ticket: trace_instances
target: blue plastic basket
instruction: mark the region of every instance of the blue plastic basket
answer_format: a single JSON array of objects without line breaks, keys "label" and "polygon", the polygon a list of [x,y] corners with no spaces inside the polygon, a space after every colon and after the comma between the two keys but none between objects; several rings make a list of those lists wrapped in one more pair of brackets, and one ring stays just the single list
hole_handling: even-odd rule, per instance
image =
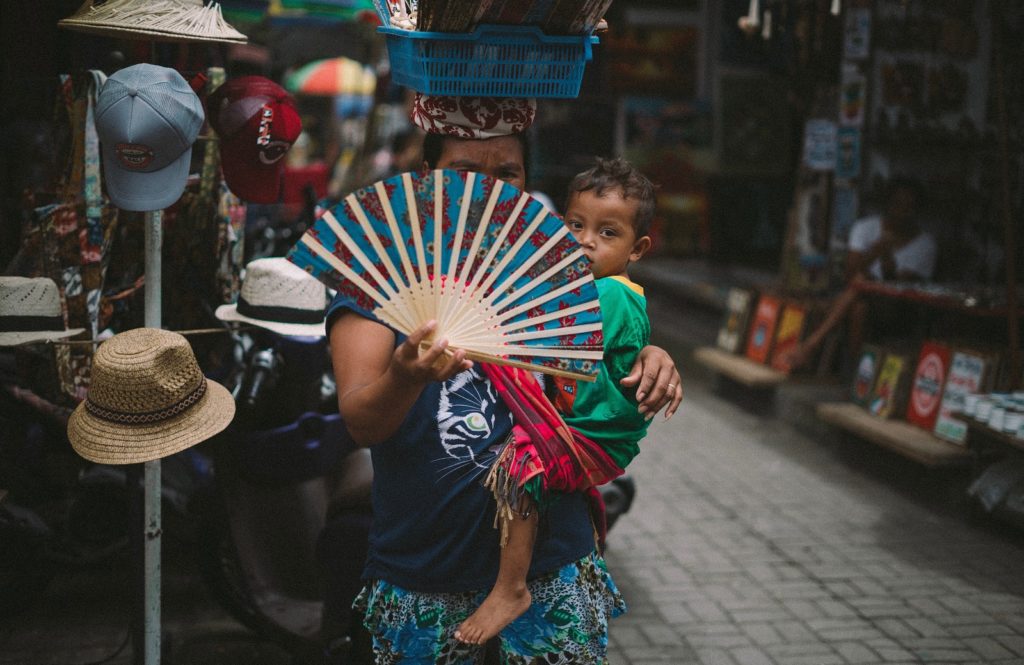
[{"label": "blue plastic basket", "polygon": [[377,28],[385,35],[392,71],[392,80],[396,83],[427,94],[462,96],[561,98],[574,98],[578,96],[586,62],[592,59],[592,45],[599,41],[593,35],[550,36],[534,26],[479,25],[472,33],[447,33],[411,31],[387,27]]}]

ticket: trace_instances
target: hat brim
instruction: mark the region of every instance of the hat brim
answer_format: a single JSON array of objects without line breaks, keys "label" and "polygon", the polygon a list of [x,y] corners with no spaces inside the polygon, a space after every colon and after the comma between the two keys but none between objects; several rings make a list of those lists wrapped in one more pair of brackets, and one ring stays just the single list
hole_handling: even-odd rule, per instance
[{"label": "hat brim", "polygon": [[221,165],[225,181],[230,191],[244,201],[253,203],[266,204],[280,204],[283,194],[284,159],[269,165],[254,166],[252,159],[236,155],[222,140],[221,153]]},{"label": "hat brim", "polygon": [[187,149],[176,159],[163,168],[147,172],[126,171],[116,166],[118,158],[115,144],[102,143],[104,183],[111,200],[119,209],[144,212],[162,210],[171,206],[181,197],[187,183],[192,151]]},{"label": "hat brim", "polygon": [[32,343],[52,341],[69,337],[82,333],[85,328],[75,328],[62,331],[40,331],[6,332],[0,333],[0,346],[15,346]]},{"label": "hat brim", "polygon": [[74,450],[85,459],[102,464],[128,464],[152,461],[177,453],[205,440],[224,430],[234,417],[235,403],[229,391],[218,383],[206,379],[207,389],[201,400],[183,413],[159,423],[144,425],[124,425],[102,420],[87,411],[84,403],[78,405],[69,418],[67,433]]},{"label": "hat brim", "polygon": [[323,321],[315,324],[307,324],[287,323],[258,319],[239,314],[237,310],[237,304],[220,305],[214,313],[219,320],[230,322],[248,323],[285,336],[326,337],[325,325]]}]

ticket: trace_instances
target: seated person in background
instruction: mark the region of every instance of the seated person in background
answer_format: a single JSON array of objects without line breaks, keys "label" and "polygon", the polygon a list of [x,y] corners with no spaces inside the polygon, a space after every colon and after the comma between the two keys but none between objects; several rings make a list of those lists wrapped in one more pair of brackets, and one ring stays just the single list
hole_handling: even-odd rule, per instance
[{"label": "seated person in background", "polygon": [[849,348],[855,353],[863,340],[863,329],[866,316],[865,304],[858,298],[857,283],[865,279],[879,281],[887,280],[918,281],[931,279],[935,268],[937,245],[934,236],[920,228],[917,215],[923,196],[923,189],[914,179],[898,177],[888,181],[883,214],[861,218],[850,229],[845,277],[847,285],[831,305],[823,321],[807,338],[788,353],[790,365],[794,370],[806,365],[818,350],[828,334],[849,314]]}]

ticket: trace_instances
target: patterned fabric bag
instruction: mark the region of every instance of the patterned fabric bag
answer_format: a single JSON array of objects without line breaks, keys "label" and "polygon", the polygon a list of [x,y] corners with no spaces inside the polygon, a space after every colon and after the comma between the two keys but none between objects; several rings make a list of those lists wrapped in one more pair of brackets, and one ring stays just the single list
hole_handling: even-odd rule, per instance
[{"label": "patterned fabric bag", "polygon": [[[95,99],[106,78],[102,71],[90,70],[85,81],[76,85],[70,75],[61,75],[59,105],[63,105],[70,127],[71,138],[67,164],[61,183],[56,187],[58,202],[34,208],[23,227],[21,248],[6,271],[10,274],[33,277],[44,276],[53,279],[61,289],[66,326],[86,328],[80,338],[93,340],[99,331],[100,303],[111,243],[118,218],[118,209],[102,195],[99,142],[95,128],[93,114]],[[92,348],[86,345],[72,347],[62,346],[56,350],[61,392],[81,402],[88,386]]]}]

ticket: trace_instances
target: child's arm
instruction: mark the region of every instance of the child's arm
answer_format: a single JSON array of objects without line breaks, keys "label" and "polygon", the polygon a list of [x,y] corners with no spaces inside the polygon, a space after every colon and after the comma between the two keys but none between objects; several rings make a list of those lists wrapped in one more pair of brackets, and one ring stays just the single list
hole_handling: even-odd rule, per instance
[{"label": "child's arm", "polygon": [[381,324],[351,312],[345,312],[335,320],[330,330],[330,345],[338,396],[339,410],[352,437],[361,446],[371,446],[385,440],[395,433],[428,382],[445,380],[473,365],[464,358],[464,351],[458,349],[450,358],[442,358],[448,340],[439,340],[421,354],[418,349],[420,343],[434,329],[435,323],[431,322],[416,330],[401,344],[395,347],[395,333]]}]

